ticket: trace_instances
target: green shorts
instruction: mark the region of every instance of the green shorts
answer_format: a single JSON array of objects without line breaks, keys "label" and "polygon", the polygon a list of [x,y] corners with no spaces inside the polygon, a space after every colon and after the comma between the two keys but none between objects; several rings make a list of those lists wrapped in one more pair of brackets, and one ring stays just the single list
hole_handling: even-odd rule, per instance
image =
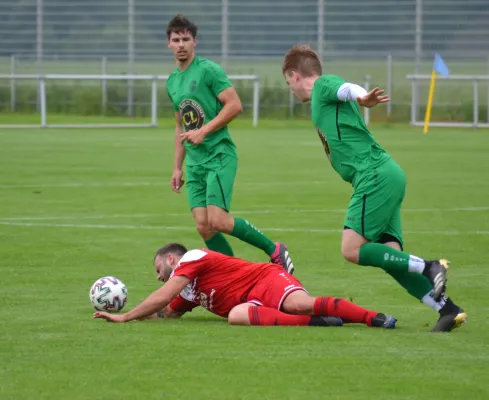
[{"label": "green shorts", "polygon": [[382,165],[364,172],[357,183],[348,208],[344,223],[345,228],[350,228],[372,242],[386,242],[395,239],[403,246],[403,240],[401,218],[401,206],[405,195],[406,183],[406,176],[403,170],[394,160],[390,159]]},{"label": "green shorts", "polygon": [[231,155],[220,153],[206,163],[201,165],[189,166],[186,169],[186,187],[189,205],[191,210],[197,207],[206,207],[209,205],[217,206],[229,212],[230,208],[234,184],[237,168],[237,158]]}]

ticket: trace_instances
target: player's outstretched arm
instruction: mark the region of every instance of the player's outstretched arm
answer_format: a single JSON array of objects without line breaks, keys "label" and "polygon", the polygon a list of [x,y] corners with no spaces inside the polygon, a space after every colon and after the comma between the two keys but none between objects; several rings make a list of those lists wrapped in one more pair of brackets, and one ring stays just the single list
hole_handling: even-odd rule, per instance
[{"label": "player's outstretched arm", "polygon": [[170,318],[175,319],[181,318],[185,313],[186,312],[180,312],[173,310],[170,306],[166,306],[164,309],[156,313],[157,317],[162,318],[166,318],[166,319]]},{"label": "player's outstretched arm", "polygon": [[229,87],[218,94],[218,99],[223,105],[223,107],[216,117],[199,129],[187,132],[181,135],[181,140],[184,141],[186,140],[195,145],[202,143],[202,142],[206,136],[222,128],[227,125],[242,112],[243,109],[241,101],[236,91],[233,87]]},{"label": "player's outstretched arm", "polygon": [[129,321],[145,319],[150,316],[167,307],[170,303],[191,281],[185,276],[175,276],[168,280],[168,282],[149,296],[140,304],[130,311],[123,314],[112,314],[104,312],[98,312],[94,313],[94,318],[102,318],[110,322],[129,322]]},{"label": "player's outstretched arm", "polygon": [[175,144],[174,163],[174,167],[170,183],[172,190],[177,193],[180,193],[180,190],[184,183],[183,178],[183,173],[182,169],[183,163],[185,157],[186,151],[181,139],[181,136],[183,133],[181,122],[181,117],[179,112],[175,112],[175,119],[176,123],[175,134]]},{"label": "player's outstretched arm", "polygon": [[359,105],[369,108],[381,103],[386,103],[390,101],[390,98],[384,94],[384,90],[377,87],[368,92],[365,89],[358,85],[350,83],[344,83],[339,87],[337,94],[339,100],[346,102],[353,101],[357,101]]}]

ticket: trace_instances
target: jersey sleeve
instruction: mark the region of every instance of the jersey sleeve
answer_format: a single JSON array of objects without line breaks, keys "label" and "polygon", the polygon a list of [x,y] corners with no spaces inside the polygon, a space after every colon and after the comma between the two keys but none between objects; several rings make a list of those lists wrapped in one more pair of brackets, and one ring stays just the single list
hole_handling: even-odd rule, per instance
[{"label": "jersey sleeve", "polygon": [[217,97],[221,92],[233,85],[224,71],[220,66],[216,64],[211,62],[206,62],[206,72],[205,76],[207,85],[210,89],[212,91],[213,95]]},{"label": "jersey sleeve", "polygon": [[180,294],[175,298],[172,301],[169,305],[170,308],[174,311],[180,313],[191,312],[194,308],[198,306],[199,305],[195,303],[186,299]]},{"label": "jersey sleeve", "polygon": [[185,276],[192,281],[201,273],[207,269],[209,257],[208,253],[202,250],[191,250],[184,254],[184,255],[180,260],[177,266],[172,273],[172,277],[177,276]]},{"label": "jersey sleeve", "polygon": [[320,101],[326,104],[336,103],[340,102],[338,95],[338,90],[346,81],[340,77],[335,75],[328,75],[321,77],[319,82],[320,88]]}]

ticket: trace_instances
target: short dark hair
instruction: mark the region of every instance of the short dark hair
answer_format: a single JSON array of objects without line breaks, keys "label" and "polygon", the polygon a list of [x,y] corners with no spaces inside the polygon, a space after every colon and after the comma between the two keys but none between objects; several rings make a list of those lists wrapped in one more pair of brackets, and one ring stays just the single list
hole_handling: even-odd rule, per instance
[{"label": "short dark hair", "polygon": [[170,253],[180,256],[183,256],[188,250],[182,245],[181,244],[172,242],[173,243],[169,243],[157,250],[157,251],[154,258],[155,260],[157,256],[159,256],[163,257]]},{"label": "short dark hair", "polygon": [[195,39],[197,35],[197,31],[198,29],[196,25],[190,21],[182,14],[178,14],[169,22],[166,30],[167,38],[170,39],[172,33],[176,33],[180,34],[186,31],[190,32],[193,38]]},{"label": "short dark hair", "polygon": [[320,59],[314,50],[309,45],[296,45],[289,50],[284,59],[282,67],[282,72],[284,75],[294,71],[298,72],[304,77],[309,77],[315,75],[322,75],[322,68]]}]

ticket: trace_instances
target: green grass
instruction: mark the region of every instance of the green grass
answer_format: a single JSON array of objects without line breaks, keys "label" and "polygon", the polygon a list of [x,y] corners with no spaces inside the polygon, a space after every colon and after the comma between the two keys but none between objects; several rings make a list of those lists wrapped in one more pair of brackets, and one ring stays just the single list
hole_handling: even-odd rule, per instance
[{"label": "green grass", "polygon": [[[433,129],[428,136],[405,126],[373,126],[377,139],[407,171],[408,190],[403,213],[407,249],[424,258],[445,256],[452,260],[448,293],[469,312],[469,324],[450,334],[429,334],[438,315],[409,296],[379,269],[349,265],[340,256],[340,231],[351,188],[334,173],[322,152],[317,136],[307,122],[265,122],[256,130],[240,120],[231,129],[239,149],[240,163],[232,209],[235,215],[245,217],[273,238],[288,243],[296,265],[296,275],[312,294],[352,297],[356,303],[398,316],[399,330],[386,331],[351,325],[340,329],[231,327],[210,313],[198,310],[178,321],[155,321],[116,325],[93,319],[87,292],[93,282],[102,275],[114,275],[123,280],[129,289],[128,310],[159,286],[151,264],[154,251],[167,241],[178,240],[191,247],[202,246],[187,207],[185,194],[178,196],[169,190],[172,161],[172,129],[50,130],[0,130],[0,360],[0,399],[193,399],[460,399],[487,399],[489,364],[486,253],[489,234],[487,167],[489,137],[485,131]],[[266,260],[265,254],[231,238],[236,254],[251,260]]]}]

